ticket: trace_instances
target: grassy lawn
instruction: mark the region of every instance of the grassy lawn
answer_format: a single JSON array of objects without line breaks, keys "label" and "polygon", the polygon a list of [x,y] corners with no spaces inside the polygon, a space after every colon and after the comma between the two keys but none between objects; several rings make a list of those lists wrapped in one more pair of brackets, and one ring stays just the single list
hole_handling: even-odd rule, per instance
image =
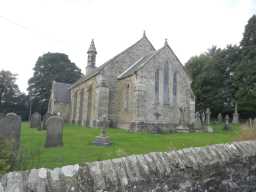
[{"label": "grassy lawn", "polygon": [[100,133],[100,129],[84,128],[77,125],[66,124],[64,128],[64,146],[56,148],[44,148],[44,146],[46,131],[39,131],[29,128],[29,124],[26,122],[22,124],[22,131],[21,142],[22,156],[16,169],[26,169],[43,167],[52,168],[66,165],[113,158],[134,154],[139,154],[158,151],[166,151],[174,149],[197,146],[203,146],[211,144],[231,142],[235,140],[239,135],[240,129],[238,125],[234,125],[231,131],[226,132],[222,130],[223,125],[213,125],[215,132],[213,133],[186,133],[164,134],[134,133],[130,133],[124,130],[118,129],[108,129],[108,133],[114,145],[107,147],[101,147],[95,146],[91,143],[94,139]]}]

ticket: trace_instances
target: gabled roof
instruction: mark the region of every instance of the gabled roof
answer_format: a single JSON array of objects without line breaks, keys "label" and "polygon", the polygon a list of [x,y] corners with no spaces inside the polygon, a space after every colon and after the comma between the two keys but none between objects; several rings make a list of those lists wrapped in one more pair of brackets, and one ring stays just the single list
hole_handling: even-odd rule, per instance
[{"label": "gabled roof", "polygon": [[104,68],[105,67],[110,64],[117,58],[123,54],[127,52],[139,44],[144,42],[145,41],[150,44],[150,45],[152,48],[152,50],[156,50],[155,49],[154,47],[145,34],[143,34],[143,37],[138,41],[123,51],[106,62],[97,68],[96,68],[94,72],[83,77],[76,82],[72,85],[71,84],[71,88],[75,87],[88,80],[100,73]]},{"label": "gabled roof", "polygon": [[[153,52],[150,54],[141,58],[136,62],[132,65],[126,70],[118,76],[118,79],[123,79],[132,75],[136,72],[143,68],[147,63],[165,48],[167,48],[171,51],[172,55],[176,58],[181,67],[183,68],[185,73],[186,73],[185,67],[182,64],[176,55],[171,48],[166,39],[164,46],[158,50]],[[191,81],[188,75],[187,76],[189,81]]]},{"label": "gabled roof", "polygon": [[155,56],[155,51],[151,53],[143,57],[142,57],[132,65],[128,68],[116,78],[121,79],[122,79],[132,75],[141,68],[141,66],[149,60],[150,60],[150,59],[154,54]]},{"label": "gabled roof", "polygon": [[69,88],[71,87],[71,84],[70,84],[59,82],[54,81],[53,84],[52,90],[53,92],[54,99],[56,102],[65,103],[70,103],[70,92]]},{"label": "gabled roof", "polygon": [[141,58],[136,62],[132,65],[126,70],[118,76],[118,79],[123,79],[132,75],[136,72],[138,71],[146,64],[155,56],[161,51],[164,47],[156,51],[154,51],[151,53]]}]

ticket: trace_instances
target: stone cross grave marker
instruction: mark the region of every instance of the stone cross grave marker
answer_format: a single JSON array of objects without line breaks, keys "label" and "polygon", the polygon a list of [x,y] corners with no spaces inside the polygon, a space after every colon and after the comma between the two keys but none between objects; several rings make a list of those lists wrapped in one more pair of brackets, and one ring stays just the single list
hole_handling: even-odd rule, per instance
[{"label": "stone cross grave marker", "polygon": [[46,122],[47,131],[47,135],[45,145],[45,147],[55,147],[62,146],[63,144],[63,133],[64,121],[62,117],[56,116],[50,116]]},{"label": "stone cross grave marker", "polygon": [[108,146],[112,144],[112,142],[111,142],[109,137],[107,135],[107,129],[109,124],[109,120],[107,120],[106,116],[104,116],[102,122],[99,123],[101,130],[101,134],[95,138],[95,139],[92,143],[98,146]]},{"label": "stone cross grave marker", "polygon": [[235,110],[233,114],[233,118],[232,123],[239,123],[239,114],[237,108],[237,102],[235,105]]},{"label": "stone cross grave marker", "polygon": [[30,127],[32,128],[36,128],[40,130],[41,128],[41,114],[37,112],[36,112],[32,114],[30,120]]}]

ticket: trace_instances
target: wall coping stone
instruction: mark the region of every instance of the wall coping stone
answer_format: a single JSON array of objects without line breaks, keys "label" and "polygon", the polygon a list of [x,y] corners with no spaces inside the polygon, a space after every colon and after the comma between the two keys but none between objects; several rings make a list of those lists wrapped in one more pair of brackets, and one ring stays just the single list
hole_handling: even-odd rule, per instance
[{"label": "wall coping stone", "polygon": [[74,191],[78,192],[87,191],[141,191],[140,186],[151,186],[155,189],[151,191],[158,191],[159,186],[163,192],[171,188],[166,184],[160,187],[159,181],[160,180],[170,180],[175,181],[175,178],[179,178],[179,189],[185,191],[192,185],[190,181],[192,177],[194,179],[193,173],[199,172],[212,178],[216,170],[214,168],[228,167],[235,162],[246,162],[248,159],[256,157],[256,141],[244,141],[228,144],[218,144],[201,147],[188,148],[166,152],[153,152],[142,155],[134,155],[108,160],[91,162],[82,164],[68,165],[61,168],[48,169],[44,168],[13,172],[8,173],[0,177],[0,192],[51,192]]}]

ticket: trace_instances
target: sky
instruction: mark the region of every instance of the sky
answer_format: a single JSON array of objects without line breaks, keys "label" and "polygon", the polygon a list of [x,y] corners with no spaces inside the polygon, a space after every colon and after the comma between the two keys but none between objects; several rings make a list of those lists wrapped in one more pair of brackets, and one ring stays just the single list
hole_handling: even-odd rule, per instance
[{"label": "sky", "polygon": [[38,57],[48,52],[57,52],[66,53],[69,57],[84,73],[87,61],[87,53],[91,39],[94,39],[97,51],[97,67],[125,49],[140,39],[145,29],[147,36],[156,49],[161,48],[164,44],[164,39],[167,38],[170,45],[183,64],[185,64],[190,57],[201,54],[214,45],[218,47],[223,48],[230,44],[238,44],[242,37],[245,25],[250,17],[256,13],[256,0],[139,0],[0,0],[0,70],[8,70],[17,75],[17,82],[21,91],[26,92],[28,79],[33,76],[33,69]]}]

